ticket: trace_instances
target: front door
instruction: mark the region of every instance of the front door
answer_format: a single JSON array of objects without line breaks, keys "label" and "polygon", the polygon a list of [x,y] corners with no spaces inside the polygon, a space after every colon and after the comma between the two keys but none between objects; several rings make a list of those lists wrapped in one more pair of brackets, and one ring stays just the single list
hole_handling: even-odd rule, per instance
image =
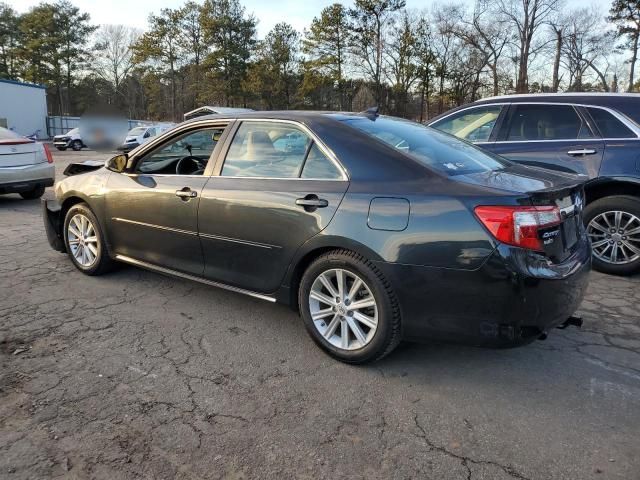
[{"label": "front door", "polygon": [[480,145],[484,148],[515,162],[572,173],[586,174],[591,178],[597,177],[603,155],[604,142],[592,131],[587,123],[573,106],[558,104],[522,104],[514,103],[511,108],[495,142]]},{"label": "front door", "polygon": [[313,136],[302,127],[290,122],[264,121],[244,121],[239,127],[232,141],[218,175],[213,175],[203,190],[199,212],[199,229],[205,260],[205,278],[254,291],[268,293],[278,288],[297,249],[329,224],[348,187],[347,177],[337,162]]},{"label": "front door", "polygon": [[198,235],[198,209],[203,189],[210,176],[204,174],[208,162],[224,128],[211,126],[188,131],[170,139],[133,161],[135,170],[131,173],[122,174],[114,173],[108,178],[106,201],[106,217],[108,224],[109,242],[114,253],[192,275],[201,275],[204,268],[203,254]]}]

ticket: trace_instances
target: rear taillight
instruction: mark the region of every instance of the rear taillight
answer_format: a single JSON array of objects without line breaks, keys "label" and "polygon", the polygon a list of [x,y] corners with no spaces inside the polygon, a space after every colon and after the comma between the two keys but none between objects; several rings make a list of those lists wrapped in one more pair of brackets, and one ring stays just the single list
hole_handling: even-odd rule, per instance
[{"label": "rear taillight", "polygon": [[53,157],[51,152],[47,145],[47,144],[42,143],[46,156],[48,164],[49,163],[53,163]]},{"label": "rear taillight", "polygon": [[496,239],[507,244],[529,249],[542,251],[544,247],[538,230],[558,225],[562,222],[559,208],[552,206],[529,207],[511,206],[477,206],[475,210],[475,214]]}]

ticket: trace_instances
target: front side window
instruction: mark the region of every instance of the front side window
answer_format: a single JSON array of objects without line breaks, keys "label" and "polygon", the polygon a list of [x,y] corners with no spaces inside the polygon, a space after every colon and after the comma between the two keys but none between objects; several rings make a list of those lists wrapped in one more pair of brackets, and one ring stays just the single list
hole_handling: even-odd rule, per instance
[{"label": "front side window", "polygon": [[338,169],[327,157],[309,135],[296,126],[288,123],[254,121],[256,122],[243,122],[238,129],[231,144],[222,169],[221,176],[234,177],[293,178],[338,179],[342,176]]},{"label": "front side window", "polygon": [[382,117],[371,120],[365,117],[354,116],[343,121],[347,124],[365,133],[373,138],[409,155],[420,162],[440,172],[451,176],[501,170],[510,163],[475,146],[434,129],[414,122],[394,118]]},{"label": "front side window", "polygon": [[589,107],[588,110],[603,138],[637,138],[637,136],[621,121],[608,111],[600,108],[593,108]]},{"label": "front side window", "polygon": [[514,112],[511,118],[506,141],[568,140],[592,138],[592,134],[573,107],[569,105],[528,104],[514,106]]},{"label": "front side window", "polygon": [[489,140],[492,130],[503,107],[499,105],[491,105],[489,106],[477,107],[455,113],[433,124],[434,128],[472,142],[485,142]]},{"label": "front side window", "polygon": [[167,174],[202,175],[216,145],[221,137],[225,127],[221,126],[196,130],[171,139],[144,156],[137,164],[137,173],[152,174]]}]

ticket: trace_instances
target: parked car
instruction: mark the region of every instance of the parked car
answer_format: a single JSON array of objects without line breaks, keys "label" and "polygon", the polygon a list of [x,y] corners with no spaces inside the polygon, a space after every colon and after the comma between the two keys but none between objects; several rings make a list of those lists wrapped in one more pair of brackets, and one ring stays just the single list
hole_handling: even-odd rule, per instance
[{"label": "parked car", "polygon": [[143,144],[150,140],[152,138],[168,130],[174,126],[174,124],[155,124],[157,125],[135,127],[128,132],[122,145],[117,149],[126,153]]},{"label": "parked car", "polygon": [[[317,344],[336,358],[353,363],[375,360],[389,353],[402,338],[456,340],[480,345],[513,346],[530,342],[557,325],[566,324],[582,300],[590,268],[589,243],[581,219],[583,196],[582,181],[577,175],[516,165],[450,136],[415,123],[374,114],[326,114],[306,112],[256,112],[225,117],[202,117],[182,124],[125,155],[114,156],[104,167],[76,164],[71,176],[57,183],[54,200],[44,200],[44,219],[49,241],[54,249],[67,252],[72,263],[87,276],[105,273],[117,261],[227,289],[268,301],[288,304],[301,313],[306,328]],[[174,147],[204,133],[218,141],[196,155]],[[290,148],[290,141],[305,137],[305,149]]]},{"label": "parked car", "polygon": [[80,151],[82,148],[86,148],[86,146],[83,142],[81,137],[79,128],[74,128],[66,133],[66,134],[54,136],[53,141],[54,145],[57,149],[64,152],[67,148],[71,148],[75,151]]},{"label": "parked car", "polygon": [[41,197],[44,193],[46,187],[54,185],[55,171],[53,164],[53,158],[46,144],[29,139],[7,129],[0,127],[0,194],[18,193],[25,199],[33,199]]},{"label": "parked car", "polygon": [[472,142],[485,149],[519,163],[565,172],[584,174],[590,180],[585,184],[586,197],[585,220],[592,243],[594,268],[606,273],[625,275],[640,272],[640,94],[564,94],[513,95],[486,99],[449,111],[429,122],[430,126]]}]

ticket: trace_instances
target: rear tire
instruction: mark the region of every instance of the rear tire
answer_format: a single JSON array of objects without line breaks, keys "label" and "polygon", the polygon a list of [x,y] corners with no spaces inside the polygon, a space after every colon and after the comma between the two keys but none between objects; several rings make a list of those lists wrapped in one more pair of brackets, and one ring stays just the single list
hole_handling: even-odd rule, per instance
[{"label": "rear tire", "polygon": [[322,255],[313,262],[304,273],[299,287],[298,298],[299,309],[306,328],[315,343],[331,356],[346,363],[358,364],[376,361],[387,355],[401,342],[401,318],[397,299],[389,283],[373,263],[353,252],[345,250],[335,250]]},{"label": "rear tire", "polygon": [[640,198],[631,196],[611,196],[596,200],[588,205],[584,211],[584,222],[592,244],[593,260],[593,268],[604,273],[618,275],[630,275],[640,272]]},{"label": "rear tire", "polygon": [[31,200],[41,198],[45,191],[45,187],[43,185],[39,185],[32,190],[31,191],[23,192],[19,193],[22,198],[26,200]]},{"label": "rear tire", "polygon": [[98,221],[96,217],[86,203],[79,203],[72,206],[65,215],[64,228],[64,240],[67,252],[74,266],[83,273],[91,276],[103,274],[111,270],[115,263],[108,255],[105,240]]},{"label": "rear tire", "polygon": [[82,148],[82,142],[79,140],[74,140],[71,145],[71,148],[75,151],[80,151]]}]

